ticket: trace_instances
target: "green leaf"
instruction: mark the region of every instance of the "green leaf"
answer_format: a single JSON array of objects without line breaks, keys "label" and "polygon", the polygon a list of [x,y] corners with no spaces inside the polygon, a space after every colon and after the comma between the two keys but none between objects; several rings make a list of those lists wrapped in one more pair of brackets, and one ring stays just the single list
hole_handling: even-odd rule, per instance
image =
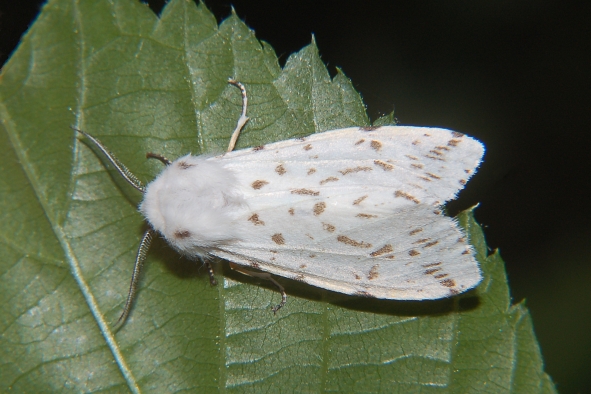
[{"label": "green leaf", "polygon": [[[545,372],[526,306],[511,305],[503,264],[497,252],[489,255],[481,230],[468,210],[458,217],[476,248],[485,278],[476,291],[451,299],[432,302],[398,302],[363,299],[336,294],[283,279],[289,295],[288,304],[275,317],[269,309],[280,297],[270,285],[229,271],[223,263],[218,266],[219,286],[211,288],[205,269],[180,257],[161,241],[151,250],[137,300],[127,324],[116,334],[111,329],[125,300],[136,249],[145,224],[136,209],[140,196],[68,127],[73,125],[99,138],[140,178],[149,182],[161,168],[161,163],[144,159],[149,150],[174,158],[191,151],[195,154],[223,151],[240,112],[240,93],[226,81],[233,76],[248,87],[250,120],[239,140],[240,148],[347,126],[369,124],[361,98],[341,71],[331,80],[314,43],[291,56],[282,70],[270,45],[260,42],[234,14],[219,26],[208,9],[189,0],[171,0],[158,19],[145,5],[129,0],[82,2],[50,0],[3,70],[0,82],[1,144],[4,156],[0,163],[0,302],[1,306],[0,391],[29,392],[67,391],[162,392],[210,390],[231,391],[496,392],[556,392]],[[393,115],[379,122],[394,122]]]}]

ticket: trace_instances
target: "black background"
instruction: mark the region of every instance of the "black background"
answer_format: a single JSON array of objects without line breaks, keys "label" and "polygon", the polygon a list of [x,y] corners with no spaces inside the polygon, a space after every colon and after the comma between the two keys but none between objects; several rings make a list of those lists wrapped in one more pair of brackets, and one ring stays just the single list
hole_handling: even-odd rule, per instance
[{"label": "black background", "polygon": [[[283,65],[289,55],[310,43],[313,32],[323,59],[332,74],[340,66],[362,95],[372,120],[393,110],[401,124],[445,127],[466,133],[483,141],[487,148],[484,165],[462,193],[460,199],[448,205],[451,215],[480,201],[475,217],[484,226],[489,246],[500,249],[506,264],[514,303],[526,298],[546,363],[546,371],[553,377],[561,393],[591,392],[591,260],[589,256],[591,209],[589,198],[591,142],[589,122],[591,85],[591,2],[569,3],[557,1],[367,1],[205,0],[220,22],[229,15],[233,5],[238,15],[256,32],[258,38],[271,43]],[[0,60],[4,63],[36,16],[43,1],[4,1],[0,5]],[[165,1],[148,1],[154,12],[159,12]]]}]

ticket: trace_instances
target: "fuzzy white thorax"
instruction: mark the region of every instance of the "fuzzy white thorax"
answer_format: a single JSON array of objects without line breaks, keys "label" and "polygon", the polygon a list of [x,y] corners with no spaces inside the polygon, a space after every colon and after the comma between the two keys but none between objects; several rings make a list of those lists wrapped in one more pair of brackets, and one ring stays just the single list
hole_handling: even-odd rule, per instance
[{"label": "fuzzy white thorax", "polygon": [[238,240],[234,217],[236,212],[246,205],[244,198],[236,188],[237,183],[234,174],[220,163],[201,157],[186,155],[176,160],[165,168],[159,176],[146,187],[144,198],[139,209],[154,229],[162,234],[173,247],[183,254],[189,256],[205,256],[211,249]]}]

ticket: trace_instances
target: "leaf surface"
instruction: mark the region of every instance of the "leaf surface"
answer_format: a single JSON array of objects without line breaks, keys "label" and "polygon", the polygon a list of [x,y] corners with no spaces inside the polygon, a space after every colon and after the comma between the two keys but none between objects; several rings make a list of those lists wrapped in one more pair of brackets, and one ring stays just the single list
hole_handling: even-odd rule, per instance
[{"label": "leaf surface", "polygon": [[[237,149],[347,126],[370,124],[361,98],[340,70],[332,80],[313,43],[290,57],[282,69],[273,50],[233,15],[219,25],[206,7],[184,0],[170,0],[159,19],[146,6],[131,0],[80,2],[49,0],[3,70],[0,83],[0,141],[5,156],[0,162],[0,299],[1,303],[0,391],[31,392],[49,391],[160,392],[210,390],[247,392],[275,391],[430,392],[555,392],[554,386],[546,374],[527,310],[523,304],[511,305],[503,263],[496,252],[489,255],[481,230],[468,210],[458,217],[478,252],[485,279],[475,292],[451,299],[433,302],[394,302],[347,297],[282,279],[290,299],[276,317],[269,310],[280,298],[270,285],[228,271],[224,263],[217,266],[219,286],[211,288],[206,272],[195,263],[181,258],[162,242],[156,242],[147,262],[139,295],[127,324],[117,334],[110,330],[124,303],[138,243],[145,226],[136,208],[141,196],[122,181],[109,165],[68,127],[73,125],[97,137],[142,180],[149,181],[159,172],[161,163],[144,159],[149,150],[173,158],[186,154],[223,152],[240,113],[240,94],[226,80],[232,76],[247,85],[250,119],[239,140]],[[393,123],[392,115],[379,122]]]}]

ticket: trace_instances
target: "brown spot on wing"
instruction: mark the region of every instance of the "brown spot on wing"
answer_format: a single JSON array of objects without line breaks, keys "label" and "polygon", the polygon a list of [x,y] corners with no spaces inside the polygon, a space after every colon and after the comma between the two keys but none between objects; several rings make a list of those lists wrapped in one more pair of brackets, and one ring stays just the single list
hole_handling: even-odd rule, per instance
[{"label": "brown spot on wing", "polygon": [[428,268],[438,266],[442,264],[442,262],[436,262],[438,263],[433,263],[422,265],[424,268]]},{"label": "brown spot on wing", "polygon": [[418,169],[423,169],[424,167],[424,165],[422,164],[413,163],[412,165],[411,163],[411,167]]},{"label": "brown spot on wing", "polygon": [[307,175],[310,175],[316,172],[317,170],[314,168],[310,168],[307,173]]},{"label": "brown spot on wing", "polygon": [[311,144],[308,144],[304,146],[303,149],[307,151],[311,150],[313,148]]},{"label": "brown spot on wing", "polygon": [[356,273],[353,274],[356,280],[361,280],[361,276]]},{"label": "brown spot on wing", "polygon": [[419,159],[417,157],[410,155],[405,155],[406,157],[412,160],[418,161]]},{"label": "brown spot on wing", "polygon": [[296,213],[295,212],[294,208],[290,208],[288,211],[291,216],[292,216]]},{"label": "brown spot on wing", "polygon": [[298,267],[301,269],[306,269],[307,267],[307,265],[306,264],[302,264]]},{"label": "brown spot on wing", "polygon": [[353,205],[358,205],[369,196],[367,195],[365,195],[357,199],[353,202]]},{"label": "brown spot on wing", "polygon": [[430,150],[429,152],[434,154],[438,156],[442,156],[444,155],[440,152],[436,150]]},{"label": "brown spot on wing", "polygon": [[369,281],[370,280],[373,280],[380,276],[379,275],[378,269],[380,265],[376,264],[370,270],[367,277]]},{"label": "brown spot on wing", "polygon": [[343,175],[348,175],[346,174],[361,172],[372,171],[372,168],[370,167],[364,166],[366,167],[359,166],[358,167],[352,168],[346,168],[348,169],[337,171],[339,172]]},{"label": "brown spot on wing", "polygon": [[177,161],[177,166],[181,169],[187,169],[195,166],[194,164],[190,164],[184,161],[179,161],[178,163]]},{"label": "brown spot on wing", "polygon": [[418,244],[427,242],[431,239],[429,238],[423,238],[425,239],[420,239],[412,243],[414,244]]},{"label": "brown spot on wing", "polygon": [[459,183],[464,186],[465,184],[466,186],[467,181],[463,179],[459,180]]},{"label": "brown spot on wing", "polygon": [[444,278],[448,276],[448,274],[447,274],[441,273],[443,274],[438,274],[434,276],[434,278],[439,279],[440,279]]},{"label": "brown spot on wing", "polygon": [[439,176],[432,173],[426,173],[426,175],[434,179],[440,180],[442,178],[440,177]]},{"label": "brown spot on wing", "polygon": [[396,191],[395,193],[395,197],[401,197],[413,202],[416,204],[419,204],[420,202],[417,198],[409,194],[402,191]]},{"label": "brown spot on wing", "polygon": [[262,188],[264,186],[270,183],[264,180],[255,180],[251,185],[253,189],[258,190]]},{"label": "brown spot on wing", "polygon": [[433,156],[434,155],[430,155],[426,154],[428,155],[424,155],[424,157],[434,160],[442,161],[446,161],[445,160],[439,157]]},{"label": "brown spot on wing", "polygon": [[256,151],[260,151],[264,149],[266,147],[263,145],[259,145],[261,146],[257,146],[252,149],[252,150],[256,152]]},{"label": "brown spot on wing", "polygon": [[393,249],[392,245],[388,244],[385,245],[379,249],[370,253],[370,256],[374,257],[378,257],[385,254],[390,253],[394,250]]},{"label": "brown spot on wing", "polygon": [[445,146],[436,146],[435,149],[440,150],[450,151],[450,148],[449,148]]},{"label": "brown spot on wing", "polygon": [[295,189],[291,191],[291,194],[304,195],[318,196],[320,193],[317,191],[312,190],[303,188],[301,189]]},{"label": "brown spot on wing", "polygon": [[257,262],[251,261],[249,265],[253,268],[258,269],[260,269],[260,265]]},{"label": "brown spot on wing", "polygon": [[285,240],[282,234],[281,233],[277,233],[273,235],[272,236],[271,238],[276,244],[281,245],[285,244]]},{"label": "brown spot on wing", "polygon": [[362,213],[360,213],[356,215],[356,217],[368,219],[372,218],[376,218],[379,216],[375,215]]},{"label": "brown spot on wing", "polygon": [[430,242],[424,245],[423,248],[428,248],[433,246],[439,243],[439,241],[437,240]]},{"label": "brown spot on wing", "polygon": [[465,135],[464,134],[456,131],[453,131],[452,134],[453,137],[457,138],[461,138]]},{"label": "brown spot on wing", "polygon": [[366,291],[356,291],[354,294],[354,295],[363,297],[368,298],[376,298],[375,296],[370,293]]},{"label": "brown spot on wing", "polygon": [[279,164],[275,169],[275,172],[280,175],[280,176],[285,174],[287,172],[283,164]]},{"label": "brown spot on wing", "polygon": [[382,143],[381,142],[376,140],[372,140],[370,144],[370,147],[376,151],[380,151],[382,147]]},{"label": "brown spot on wing", "polygon": [[420,144],[420,141],[418,140],[414,140],[412,143],[412,145],[416,145]]},{"label": "brown spot on wing", "polygon": [[324,223],[323,221],[322,225],[324,230],[330,232],[334,232],[336,229],[337,228],[333,225],[328,223]]},{"label": "brown spot on wing", "polygon": [[450,288],[456,286],[456,282],[452,279],[445,279],[439,282],[442,286]]},{"label": "brown spot on wing", "polygon": [[385,171],[390,171],[394,169],[394,166],[383,161],[379,160],[374,160],[374,164],[380,167]]},{"label": "brown spot on wing", "polygon": [[447,145],[452,147],[456,147],[461,141],[461,140],[456,139],[452,139],[448,141]]},{"label": "brown spot on wing", "polygon": [[373,131],[378,129],[382,126],[364,126],[359,128],[361,132],[362,131]]},{"label": "brown spot on wing", "polygon": [[323,185],[330,182],[335,182],[339,180],[339,178],[333,177],[332,176],[320,181],[320,185]]},{"label": "brown spot on wing", "polygon": [[430,275],[435,273],[442,270],[440,269],[442,268],[432,268],[427,270],[423,273],[426,275]]},{"label": "brown spot on wing", "polygon": [[313,210],[315,216],[317,216],[323,213],[326,208],[326,203],[324,202],[319,202],[315,204]]},{"label": "brown spot on wing", "polygon": [[364,140],[366,139],[361,139],[357,141],[354,145],[356,145],[356,146],[361,144],[366,141]]},{"label": "brown spot on wing", "polygon": [[185,239],[191,236],[191,235],[190,231],[186,230],[176,230],[173,235],[174,235],[175,238],[180,239]]},{"label": "brown spot on wing", "polygon": [[422,228],[418,228],[416,229],[415,229],[409,232],[409,236],[410,234],[411,236],[416,234],[424,230]]},{"label": "brown spot on wing", "polygon": [[250,221],[255,225],[265,225],[265,222],[259,219],[259,215],[256,213],[247,219]]},{"label": "brown spot on wing", "polygon": [[418,250],[412,249],[408,252],[409,255],[413,257],[421,254],[419,253],[421,252],[416,251]]},{"label": "brown spot on wing", "polygon": [[339,235],[337,238],[338,241],[354,247],[363,248],[371,248],[372,244],[364,242],[365,241],[357,241],[343,235]]}]

